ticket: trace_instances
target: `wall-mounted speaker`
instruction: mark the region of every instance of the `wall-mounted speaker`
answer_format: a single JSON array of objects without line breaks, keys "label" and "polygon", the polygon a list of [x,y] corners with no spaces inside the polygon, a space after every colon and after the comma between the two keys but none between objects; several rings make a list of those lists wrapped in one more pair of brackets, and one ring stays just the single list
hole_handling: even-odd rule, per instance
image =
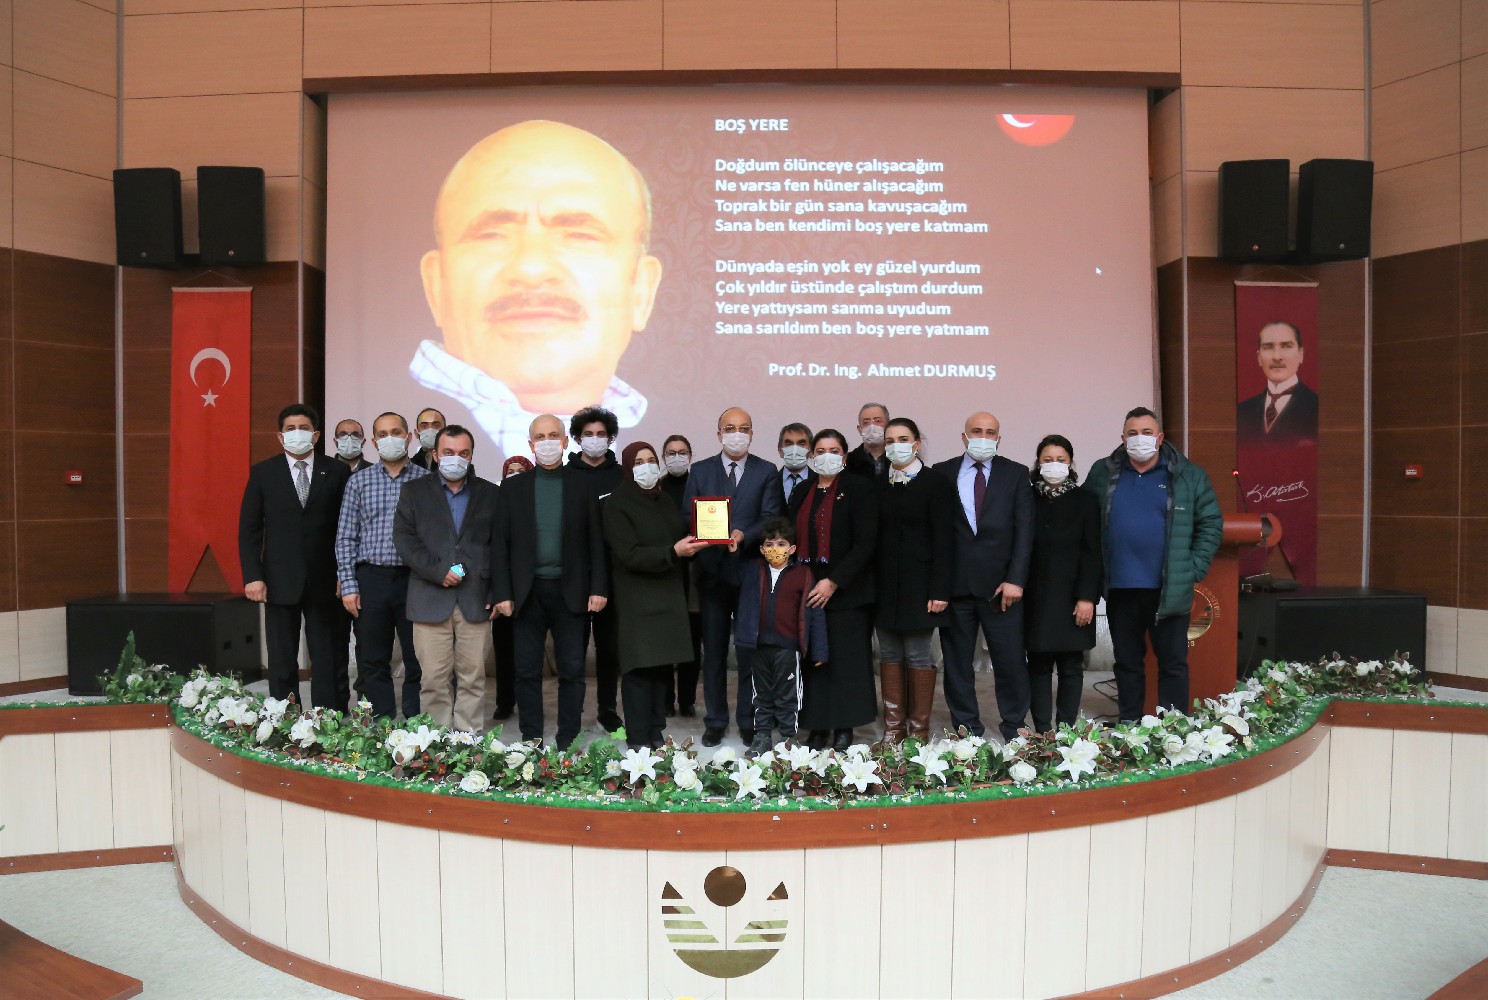
[{"label": "wall-mounted speaker", "polygon": [[197,170],[198,192],[198,225],[200,260],[203,265],[245,267],[261,265],[266,259],[265,214],[265,176],[262,168],[248,167],[199,166]]},{"label": "wall-mounted speaker", "polygon": [[1285,159],[1225,161],[1219,169],[1219,257],[1238,262],[1280,262],[1288,256],[1288,211],[1290,162]]},{"label": "wall-mounted speaker", "polygon": [[117,263],[122,266],[170,268],[180,266],[183,254],[181,210],[181,181],[179,172],[173,168],[154,167],[113,170]]},{"label": "wall-mounted speaker", "polygon": [[1299,171],[1296,250],[1300,258],[1313,261],[1365,259],[1370,253],[1373,162],[1367,160],[1315,159],[1302,164]]}]

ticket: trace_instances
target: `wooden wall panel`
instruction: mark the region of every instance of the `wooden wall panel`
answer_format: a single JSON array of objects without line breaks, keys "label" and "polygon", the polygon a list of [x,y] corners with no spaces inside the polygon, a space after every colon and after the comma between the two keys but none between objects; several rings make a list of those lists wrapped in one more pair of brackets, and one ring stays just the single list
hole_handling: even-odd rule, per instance
[{"label": "wooden wall panel", "polygon": [[1460,25],[1461,43],[1461,55],[1464,59],[1488,53],[1488,3],[1483,0],[1462,0]]},{"label": "wooden wall panel", "polygon": [[1085,990],[1093,990],[1141,978],[1143,919],[1145,900],[1145,867],[1135,862],[1146,854],[1148,817],[1138,816],[1132,819],[1093,826],[1090,830],[1090,897],[1087,925],[1093,931],[1087,935]]},{"label": "wooden wall panel", "polygon": [[28,680],[59,676],[66,673],[65,638],[65,608],[55,606],[28,608],[22,604],[17,616],[20,680]]},{"label": "wooden wall panel", "polygon": [[[1292,161],[1294,170],[1304,161],[1315,158],[1359,158],[1365,155],[1364,95],[1362,90],[1309,90],[1264,88],[1205,87],[1184,89],[1185,167],[1191,171],[1217,171],[1222,161],[1282,157]],[[1190,247],[1189,255],[1213,255],[1206,251]]]},{"label": "wooden wall panel", "polygon": [[1184,253],[1191,258],[1215,258],[1218,253],[1218,174],[1216,169],[1206,171],[1186,170],[1182,176],[1186,209],[1184,216]]},{"label": "wooden wall panel", "polygon": [[[104,519],[114,515],[116,504],[116,472],[115,435],[110,432],[102,433],[70,432],[66,449],[59,448],[54,430],[16,432],[15,461],[27,473],[17,477],[15,497],[21,520]],[[69,471],[80,471],[85,479],[81,485],[70,485],[65,480]],[[69,568],[63,564],[54,571],[59,575],[68,575]]]},{"label": "wooden wall panel", "polygon": [[114,818],[110,768],[110,734],[106,731],[59,734],[55,736],[56,791],[58,850],[63,852],[109,849],[115,847],[113,835]]},{"label": "wooden wall panel", "polygon": [[20,159],[110,180],[116,160],[116,102],[112,97],[17,70],[14,74],[14,155]]},{"label": "wooden wall panel", "polygon": [[319,101],[309,95],[303,95],[301,101],[301,118],[302,128],[301,149],[302,161],[301,166],[303,177],[308,181],[324,188],[327,182],[327,131],[328,115],[323,96]]},{"label": "wooden wall panel", "polygon": [[1388,850],[1392,853],[1444,858],[1448,854],[1449,808],[1451,796],[1450,779],[1453,735],[1449,733],[1399,731],[1394,733],[1390,803],[1390,833]]},{"label": "wooden wall panel", "polygon": [[1008,0],[926,0],[908,5],[899,0],[837,0],[837,66],[844,68],[956,68],[1005,69],[1010,67]]},{"label": "wooden wall panel", "polygon": [[1488,146],[1488,54],[1461,62],[1461,149],[1466,150]]},{"label": "wooden wall panel", "polygon": [[13,0],[13,64],[16,68],[109,95],[117,93],[116,16],[79,0]]},{"label": "wooden wall panel", "polygon": [[1488,567],[1484,564],[1483,553],[1488,551],[1488,517],[1462,517],[1460,521],[1460,543],[1458,559],[1461,570],[1458,602],[1463,611],[1459,619],[1459,644],[1461,648],[1462,673],[1475,672],[1477,676],[1488,676],[1488,615],[1479,615],[1479,610],[1488,609]]},{"label": "wooden wall panel", "polygon": [[9,736],[0,741],[0,809],[7,818],[0,832],[0,856],[50,853],[58,850],[55,737],[52,733]]},{"label": "wooden wall panel", "polygon": [[1175,261],[1184,255],[1183,234],[1183,177],[1173,176],[1154,185],[1152,195],[1154,261],[1159,266]]},{"label": "wooden wall panel", "polygon": [[114,821],[114,847],[121,848],[162,845],[171,843],[171,796],[168,734],[164,729],[118,730],[110,732],[110,766]]},{"label": "wooden wall panel", "polygon": [[[13,200],[9,197],[0,197],[0,248],[9,248],[14,246],[14,219]],[[0,157],[0,191],[13,191],[14,161],[10,156]]]},{"label": "wooden wall panel", "polygon": [[305,11],[304,77],[316,78],[472,73],[488,73],[491,63],[491,5],[474,3],[389,7],[321,8]]},{"label": "wooden wall panel", "polygon": [[1461,238],[1465,243],[1488,240],[1488,146],[1461,153],[1461,182],[1462,188],[1461,211]]},{"label": "wooden wall panel", "polygon": [[279,8],[299,8],[306,5],[303,0],[123,0],[126,7],[125,13],[129,16],[144,15],[231,11]]},{"label": "wooden wall panel", "polygon": [[[18,606],[22,609],[60,609],[66,602],[115,592],[117,588],[117,520],[112,516],[99,520],[19,521],[17,529]],[[49,661],[62,668],[52,670],[51,675],[65,673],[65,638],[58,636]]]},{"label": "wooden wall panel", "polygon": [[1170,0],[1123,0],[1119,3],[1106,0],[1010,0],[1010,36],[1011,64],[1013,69],[1108,71],[1172,73],[1180,71],[1179,4]]},{"label": "wooden wall panel", "polygon": [[1375,173],[1372,250],[1376,259],[1429,248],[1449,246],[1461,242],[1461,200],[1459,155],[1452,155]]},{"label": "wooden wall panel", "polygon": [[[114,367],[111,350],[91,349],[17,341],[13,347],[16,373],[14,430],[55,433],[60,426],[74,431],[107,434],[113,430]],[[56,385],[38,374],[68,371],[70,393],[65,397],[56,392]]]},{"label": "wooden wall panel", "polygon": [[750,69],[829,68],[836,65],[836,12],[834,0],[665,0],[664,33],[664,64],[667,69]]},{"label": "wooden wall panel", "polygon": [[7,66],[13,65],[13,32],[12,28],[13,14],[13,0],[0,0],[0,64]]},{"label": "wooden wall panel", "polygon": [[1456,337],[1461,329],[1460,250],[1455,246],[1447,246],[1401,256],[1375,259],[1372,263],[1373,300],[1373,339],[1377,346],[1409,341]]},{"label": "wooden wall panel", "polygon": [[24,161],[16,160],[13,174],[14,210],[14,245],[16,249],[82,260],[112,263],[116,258],[111,181]]},{"label": "wooden wall panel", "polygon": [[1200,3],[1184,5],[1181,38],[1182,73],[1185,87],[1264,85],[1268,87],[1360,89],[1364,84],[1364,22],[1362,6],[1313,5],[1309,4]]},{"label": "wooden wall panel", "polygon": [[1149,152],[1150,178],[1156,183],[1178,175],[1182,169],[1183,90],[1173,91],[1150,107],[1149,114]]},{"label": "wooden wall panel", "polygon": [[[300,237],[298,259],[315,268],[324,269],[326,265],[326,236],[327,196],[326,189],[306,179],[300,185],[299,225]],[[270,243],[277,246],[274,242],[273,234],[270,234]],[[296,259],[275,257],[275,259]]]},{"label": "wooden wall panel", "polygon": [[0,155],[8,157],[13,154],[12,132],[13,128],[13,79],[15,71],[7,66],[0,66]]},{"label": "wooden wall panel", "polygon": [[1459,66],[1454,64],[1376,88],[1372,92],[1371,125],[1371,155],[1379,172],[1397,167],[1455,153],[1460,149],[1460,121]]},{"label": "wooden wall panel", "polygon": [[[1370,582],[1372,586],[1425,593],[1429,605],[1458,606],[1458,582],[1460,520],[1455,517],[1384,516],[1376,514],[1371,520]],[[1459,650],[1459,661],[1470,652],[1465,647]]]},{"label": "wooden wall panel", "polygon": [[[951,995],[957,997],[1002,997],[1021,996],[1024,977],[1023,961],[1026,936],[1026,878],[1005,878],[1006,872],[1027,870],[1028,834],[1017,834],[999,837],[956,841],[955,871],[958,886],[984,886],[986,895],[974,892],[956,892],[949,930],[953,938]],[[993,893],[999,901],[996,934],[986,935],[982,918],[983,900]],[[856,994],[849,991],[842,995],[872,995],[874,990],[861,990]],[[808,860],[820,851],[807,851]]]},{"label": "wooden wall panel", "polygon": [[112,351],[114,346],[114,268],[110,265],[22,252],[11,255],[15,284],[11,333],[15,339],[40,343],[84,347]]},{"label": "wooden wall panel", "polygon": [[165,97],[299,91],[301,84],[302,11],[296,9],[238,10],[204,14],[174,14],[125,18],[124,43],[128,56],[124,64],[124,94],[125,98]]},{"label": "wooden wall panel", "polygon": [[545,0],[541,2],[499,3],[491,4],[491,70],[495,72],[658,70],[662,68],[662,0],[613,0],[578,3],[568,0]]},{"label": "wooden wall panel", "polygon": [[1481,780],[1488,763],[1488,735],[1452,734],[1450,782],[1451,801],[1448,829],[1447,858],[1488,861],[1488,783]]},{"label": "wooden wall panel", "polygon": [[1386,0],[1370,5],[1370,76],[1372,85],[1378,86],[1457,62],[1459,56],[1458,31],[1443,28],[1458,23],[1460,3],[1464,11],[1468,4],[1458,0]]},{"label": "wooden wall panel", "polygon": [[[261,166],[268,177],[295,177],[300,173],[301,113],[302,96],[297,93],[277,93],[126,100],[124,107],[123,167],[164,166],[177,168],[186,180],[194,179],[198,165]],[[183,203],[195,203],[183,193]]]}]

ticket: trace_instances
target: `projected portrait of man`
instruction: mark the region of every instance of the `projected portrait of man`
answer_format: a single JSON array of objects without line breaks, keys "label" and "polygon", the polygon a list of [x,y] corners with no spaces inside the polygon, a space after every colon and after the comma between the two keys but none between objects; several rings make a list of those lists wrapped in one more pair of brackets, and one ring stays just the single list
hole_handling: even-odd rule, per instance
[{"label": "projected portrait of man", "polygon": [[1316,440],[1318,424],[1318,394],[1300,380],[1299,372],[1305,354],[1300,331],[1288,321],[1271,321],[1262,326],[1258,335],[1257,361],[1267,380],[1266,388],[1260,393],[1237,404],[1237,428],[1242,439],[1251,442],[1270,442],[1290,444],[1305,440]]},{"label": "projected portrait of man", "polygon": [[556,122],[533,120],[507,127],[481,140],[456,163],[444,181],[435,206],[436,246],[420,260],[424,292],[443,341],[423,340],[409,368],[416,382],[461,401],[506,455],[526,453],[528,428],[535,414],[568,415],[595,403],[614,412],[621,427],[635,426],[646,412],[646,398],[615,375],[633,333],[646,327],[662,275],[662,263],[649,253],[651,202],[645,179],[623,155],[592,133]]}]

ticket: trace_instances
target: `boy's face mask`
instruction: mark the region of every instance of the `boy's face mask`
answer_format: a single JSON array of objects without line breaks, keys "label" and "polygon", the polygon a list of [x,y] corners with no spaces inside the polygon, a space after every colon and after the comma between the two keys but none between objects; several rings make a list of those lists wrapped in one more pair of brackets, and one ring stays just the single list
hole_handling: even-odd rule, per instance
[{"label": "boy's face mask", "polygon": [[781,541],[768,541],[761,544],[761,551],[768,564],[773,568],[780,568],[786,566],[795,549],[794,545]]}]

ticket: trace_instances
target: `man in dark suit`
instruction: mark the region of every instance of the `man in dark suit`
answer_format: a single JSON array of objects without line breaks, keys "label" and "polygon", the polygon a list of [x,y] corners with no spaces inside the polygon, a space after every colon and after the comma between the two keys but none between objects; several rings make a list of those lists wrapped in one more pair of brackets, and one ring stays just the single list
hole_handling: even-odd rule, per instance
[{"label": "man in dark suit", "polygon": [[[737,407],[726,410],[718,420],[718,437],[723,451],[693,464],[684,498],[684,517],[691,521],[694,498],[712,496],[730,497],[730,543],[715,545],[699,553],[694,561],[701,621],[705,708],[703,746],[718,747],[728,726],[727,657],[733,615],[737,607],[741,560],[758,547],[764,522],[783,511],[778,469],[767,460],[748,454],[752,438],[752,420],[747,412]],[[738,657],[736,716],[741,737],[747,745],[753,738],[752,687],[747,657]]]},{"label": "man in dark suit", "polygon": [[485,664],[491,641],[490,621],[499,611],[493,598],[491,549],[496,520],[497,486],[469,474],[474,445],[472,433],[459,425],[448,425],[440,431],[434,447],[439,458],[438,473],[410,481],[400,492],[393,524],[394,547],[410,571],[405,607],[407,617],[413,624],[413,643],[422,674],[420,703],[436,724],[474,733],[482,732]]},{"label": "man in dark suit", "polygon": [[348,710],[351,691],[345,657],[336,655],[337,617],[343,612],[337,593],[334,546],[342,497],[349,473],[346,464],[318,452],[320,416],[312,407],[294,403],[279,412],[279,439],[284,452],[251,467],[240,510],[239,542],[245,597],[265,605],[265,624],[270,695],[285,699],[298,690],[298,657],[302,617],[311,664],[311,703],[316,707]]},{"label": "man in dark suit", "polygon": [[955,530],[955,548],[950,625],[941,629],[946,698],[954,727],[964,726],[976,736],[984,733],[975,692],[973,663],[978,629],[985,637],[993,667],[1002,738],[1015,738],[1030,708],[1030,689],[1023,641],[1021,600],[1031,558],[1034,524],[1034,498],[1027,468],[996,454],[1001,426],[994,415],[982,411],[967,418],[963,435],[965,454],[933,466],[955,485],[961,503]]},{"label": "man in dark suit", "polygon": [[1238,403],[1236,418],[1240,438],[1248,443],[1272,442],[1289,445],[1302,441],[1316,441],[1318,428],[1318,394],[1299,380],[1299,370],[1305,355],[1301,334],[1297,327],[1287,321],[1275,320],[1266,323],[1258,333],[1257,361],[1267,380],[1267,386],[1262,392]]},{"label": "man in dark suit", "polygon": [[429,471],[438,474],[438,457],[435,445],[439,432],[447,425],[443,412],[433,408],[427,408],[419,412],[416,418],[414,431],[420,446],[420,450],[415,459]]},{"label": "man in dark suit", "polygon": [[846,459],[846,472],[862,476],[887,484],[890,464],[884,453],[885,439],[885,430],[890,418],[888,409],[882,403],[867,403],[860,407],[857,428],[862,442],[849,453]]},{"label": "man in dark suit", "polygon": [[782,460],[782,466],[777,477],[780,497],[780,510],[784,513],[788,508],[790,498],[798,487],[808,486],[816,475],[807,467],[812,433],[809,427],[803,423],[793,422],[782,427],[778,437],[777,448]]},{"label": "man in dark suit", "polygon": [[585,695],[584,663],[587,625],[591,614],[603,611],[608,599],[608,567],[596,498],[576,473],[562,464],[568,440],[561,420],[546,413],[531,422],[528,439],[537,463],[533,471],[508,480],[500,496],[494,547],[493,596],[498,608],[514,616],[514,646],[518,719],[523,740],[543,739],[544,731],[542,676],[545,639],[551,633],[559,681],[557,745],[566,748],[580,733]]}]

